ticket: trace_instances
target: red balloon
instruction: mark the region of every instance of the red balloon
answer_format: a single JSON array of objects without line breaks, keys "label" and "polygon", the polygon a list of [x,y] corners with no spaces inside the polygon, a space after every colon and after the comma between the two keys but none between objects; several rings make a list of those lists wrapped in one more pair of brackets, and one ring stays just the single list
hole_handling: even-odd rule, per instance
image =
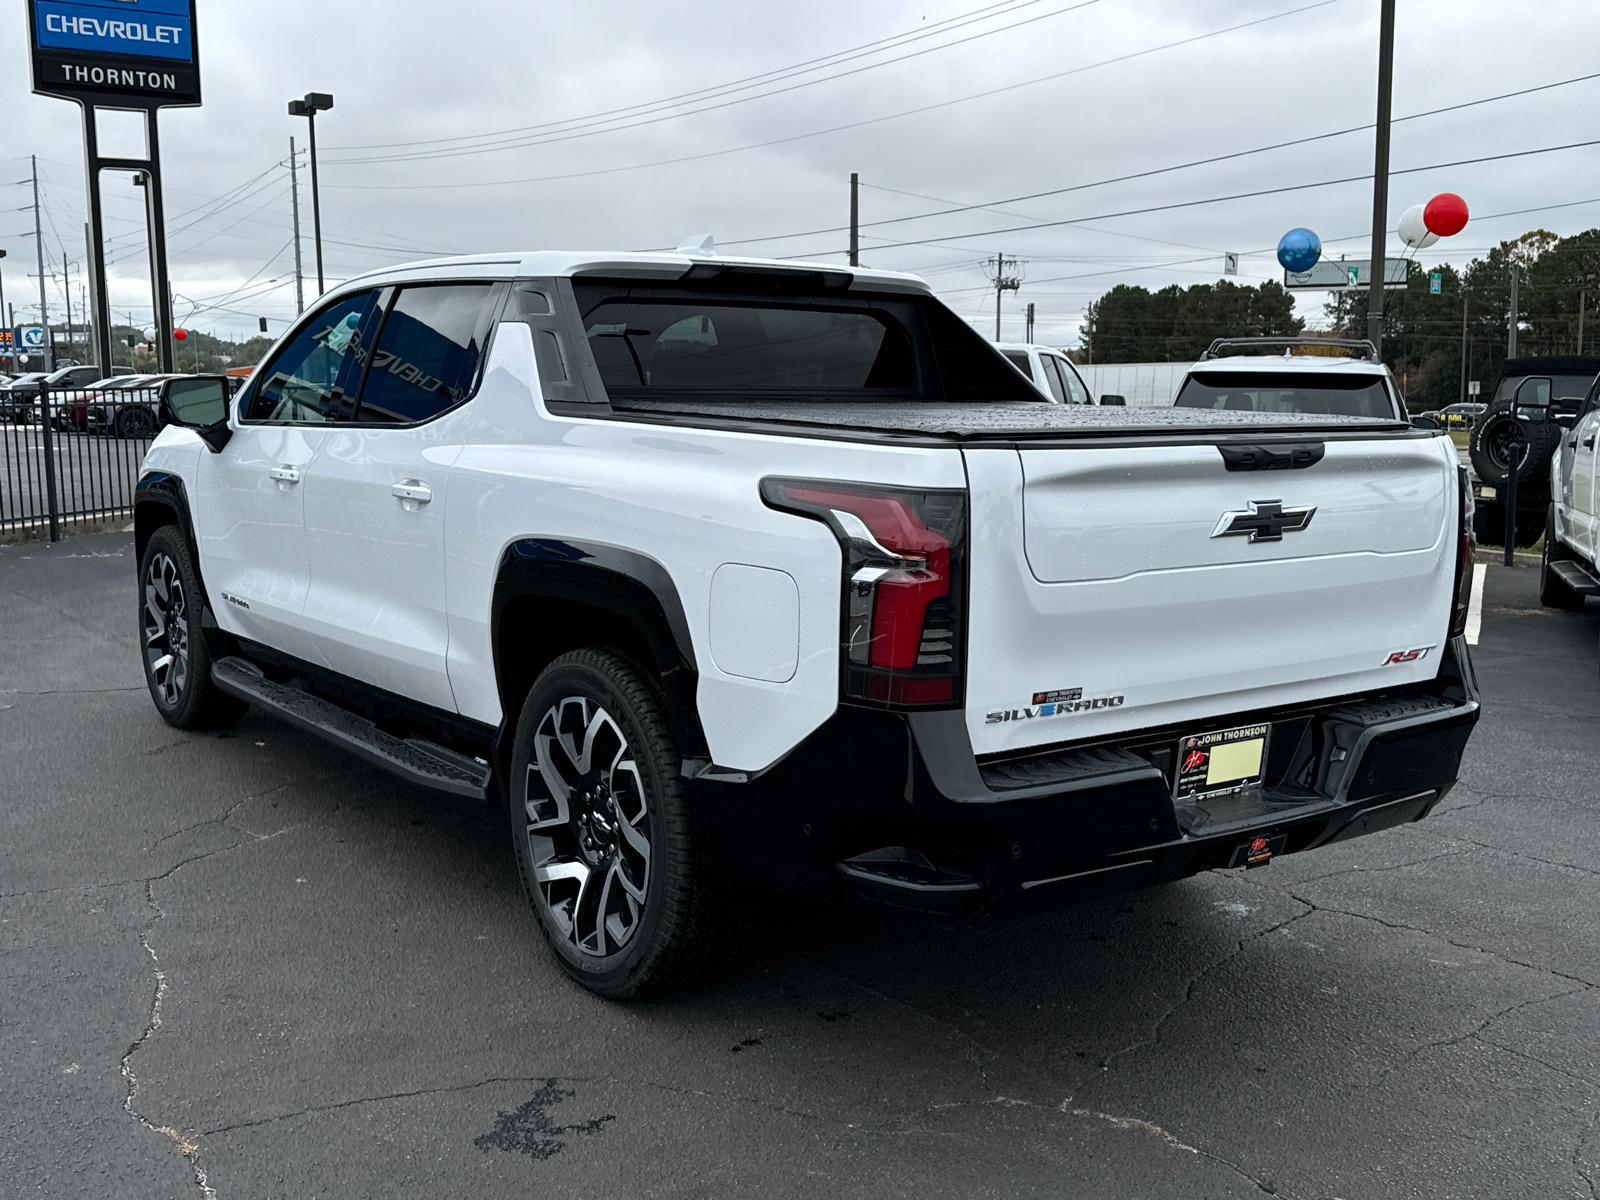
[{"label": "red balloon", "polygon": [[1460,232],[1468,222],[1468,207],[1463,198],[1456,194],[1447,192],[1437,195],[1427,202],[1423,214],[1424,224],[1429,231],[1440,237],[1448,237]]},{"label": "red balloon", "polygon": [[174,339],[180,342],[186,340],[188,334],[186,330],[181,328],[174,329]]}]

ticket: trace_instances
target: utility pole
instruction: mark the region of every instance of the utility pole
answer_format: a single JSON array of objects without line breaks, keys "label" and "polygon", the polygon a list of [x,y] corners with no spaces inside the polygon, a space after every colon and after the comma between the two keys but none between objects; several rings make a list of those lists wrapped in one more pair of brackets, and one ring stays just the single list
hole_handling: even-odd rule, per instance
[{"label": "utility pole", "polygon": [[1035,313],[1035,303],[1029,302],[1026,307],[1026,342],[1030,344],[1034,343]]},{"label": "utility pole", "polygon": [[63,253],[63,289],[65,298],[69,353],[71,348],[75,341],[71,309],[69,263],[67,257]]},{"label": "utility pole", "polygon": [[1372,342],[1381,360],[1383,329],[1383,316],[1390,139],[1390,123],[1394,42],[1395,0],[1381,0],[1379,59],[1373,193],[1373,213],[1370,270],[1371,277],[1368,310],[1368,340]]},{"label": "utility pole", "polygon": [[859,267],[859,173],[852,172],[850,178],[850,220],[849,265]]},{"label": "utility pole", "polygon": [[995,340],[997,344],[1001,339],[1002,298],[1005,291],[1016,291],[1020,290],[1021,280],[1019,274],[1006,275],[1008,265],[1013,272],[1017,272],[1021,264],[1017,258],[1007,259],[1003,253],[999,253],[990,263],[994,268],[994,282],[996,290],[996,313]]},{"label": "utility pole", "polygon": [[[12,364],[14,367],[17,348],[12,340],[14,336],[12,330],[13,324],[6,324],[7,334],[7,345],[9,345]],[[0,272],[0,322],[3,322],[7,311],[4,299],[3,278],[3,272]],[[0,259],[4,259],[7,255],[5,248],[0,248]]]},{"label": "utility pole", "polygon": [[86,341],[91,348],[90,353],[101,370],[102,376],[110,376],[112,364],[109,349],[106,359],[102,360],[97,351],[102,346],[109,346],[109,342],[94,336],[101,314],[97,302],[98,298],[95,289],[95,274],[93,268],[93,254],[89,225],[86,221],[84,228],[86,245],[86,263],[89,268],[86,273],[88,278],[86,305],[86,312],[92,314],[86,322]]},{"label": "utility pole", "polygon": [[1511,266],[1510,299],[1510,307],[1506,359],[1515,359],[1517,355],[1517,335],[1519,319],[1519,301],[1518,290],[1520,271],[1520,265],[1513,259]]},{"label": "utility pole", "polygon": [[38,267],[41,322],[45,330],[46,342],[46,356],[49,371],[53,371],[55,367],[54,347],[47,313],[44,258],[43,254],[37,167],[37,157],[31,156],[32,170],[33,204],[36,228],[36,250]]},{"label": "utility pole", "polygon": [[1465,403],[1467,399],[1468,349],[1468,293],[1465,280],[1465,270],[1462,274],[1462,332],[1461,355],[1460,388],[1460,402]]},{"label": "utility pole", "polygon": [[289,164],[291,177],[291,193],[293,224],[294,261],[297,314],[303,313],[303,282],[301,248],[301,238],[298,193],[295,139],[291,135]]}]

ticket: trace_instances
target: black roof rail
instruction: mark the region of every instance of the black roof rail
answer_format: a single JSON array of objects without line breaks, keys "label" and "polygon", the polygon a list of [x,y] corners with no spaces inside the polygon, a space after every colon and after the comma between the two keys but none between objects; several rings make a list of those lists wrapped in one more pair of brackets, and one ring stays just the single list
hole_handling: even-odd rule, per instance
[{"label": "black roof rail", "polygon": [[1300,347],[1321,347],[1342,348],[1362,351],[1365,358],[1374,362],[1380,360],[1376,348],[1371,341],[1364,339],[1320,338],[1298,336],[1288,337],[1254,336],[1235,338],[1217,338],[1202,356],[1201,361],[1227,356],[1225,352],[1228,348],[1257,349],[1279,346],[1291,349]]}]

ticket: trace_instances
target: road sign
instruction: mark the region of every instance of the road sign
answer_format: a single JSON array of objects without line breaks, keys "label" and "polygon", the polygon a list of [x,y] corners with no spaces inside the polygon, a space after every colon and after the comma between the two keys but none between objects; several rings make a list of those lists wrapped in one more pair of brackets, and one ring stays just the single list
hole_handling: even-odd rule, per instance
[{"label": "road sign", "polygon": [[133,107],[186,106],[201,104],[199,62],[196,41],[196,0],[139,0],[136,8],[124,0],[28,0],[34,93],[110,105],[114,101],[130,101]]},{"label": "road sign", "polygon": [[18,327],[15,334],[16,342],[20,349],[26,352],[41,351],[46,347],[46,330],[40,325],[30,327]]},{"label": "road sign", "polygon": [[[1285,272],[1284,286],[1291,290],[1343,290],[1370,286],[1370,259],[1331,260],[1323,259],[1306,272]],[[1384,289],[1402,288],[1406,286],[1408,259],[1386,258],[1384,266]]]},{"label": "road sign", "polygon": [[1480,381],[1476,380],[1470,380],[1467,385],[1467,394],[1470,396],[1476,396],[1480,394]]},{"label": "road sign", "polygon": [[1442,294],[1442,277],[1440,272],[1432,272],[1430,275],[1430,293],[1436,295]]},{"label": "road sign", "polygon": [[1234,276],[1238,275],[1238,254],[1229,252],[1224,254],[1224,271],[1225,275]]}]

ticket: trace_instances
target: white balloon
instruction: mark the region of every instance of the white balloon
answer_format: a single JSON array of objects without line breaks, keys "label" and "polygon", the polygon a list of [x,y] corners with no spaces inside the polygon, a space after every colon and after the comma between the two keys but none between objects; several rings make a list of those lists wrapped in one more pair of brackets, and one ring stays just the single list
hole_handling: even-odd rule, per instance
[{"label": "white balloon", "polygon": [[1398,230],[1401,239],[1406,246],[1416,249],[1426,248],[1439,240],[1438,236],[1427,229],[1424,219],[1424,205],[1418,204],[1406,210],[1400,220]]}]

